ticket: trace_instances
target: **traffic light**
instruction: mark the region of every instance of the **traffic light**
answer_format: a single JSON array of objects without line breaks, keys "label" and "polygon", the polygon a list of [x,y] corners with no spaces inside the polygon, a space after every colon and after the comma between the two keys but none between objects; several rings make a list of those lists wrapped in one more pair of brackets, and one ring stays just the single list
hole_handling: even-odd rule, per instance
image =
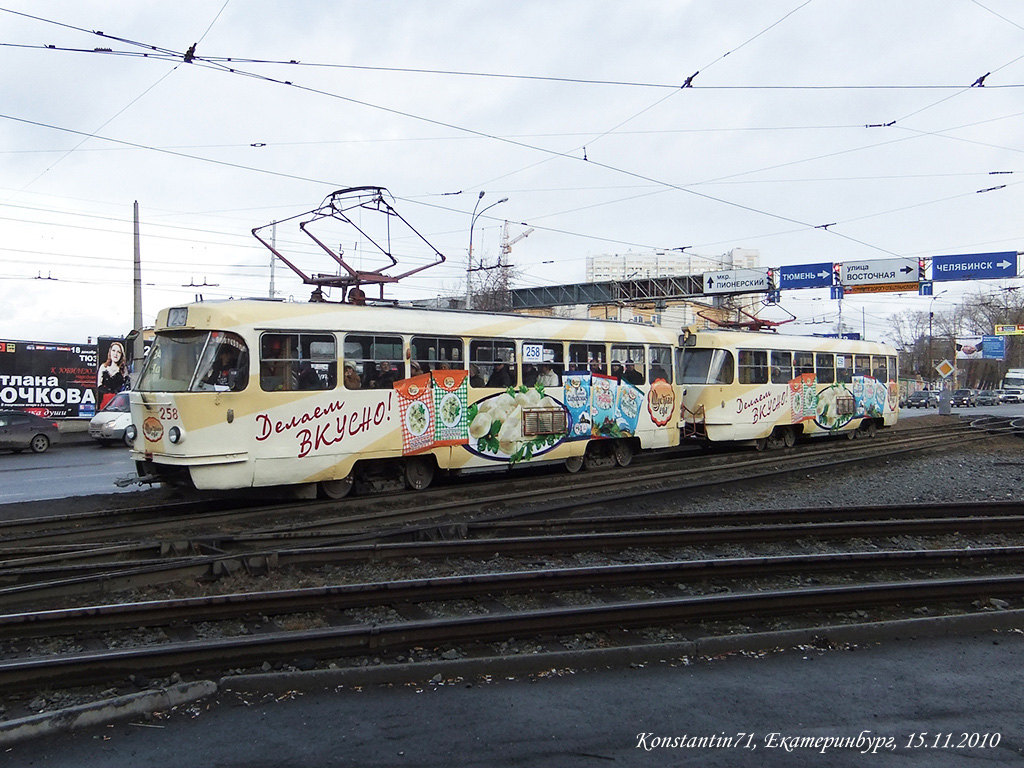
[{"label": "traffic light", "polygon": [[842,265],[837,263],[838,264],[833,264],[833,285],[837,286],[841,285],[841,269]]},{"label": "traffic light", "polygon": [[926,259],[922,258],[919,258],[918,262],[919,272],[918,270],[919,281],[924,281],[926,278]]},{"label": "traffic light", "polygon": [[777,291],[776,274],[776,270],[773,268],[768,268],[767,271],[768,288],[768,292],[773,292]]}]

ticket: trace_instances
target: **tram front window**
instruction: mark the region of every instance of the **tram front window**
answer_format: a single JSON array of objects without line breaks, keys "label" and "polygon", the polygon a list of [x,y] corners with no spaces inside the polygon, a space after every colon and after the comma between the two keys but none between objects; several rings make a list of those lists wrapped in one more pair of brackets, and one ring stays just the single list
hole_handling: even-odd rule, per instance
[{"label": "tram front window", "polygon": [[679,351],[681,355],[677,365],[678,382],[684,384],[732,384],[734,374],[733,355],[727,350],[699,348],[689,348]]},{"label": "tram front window", "polygon": [[158,334],[142,369],[136,389],[143,392],[172,392],[240,390],[246,386],[248,375],[248,350],[242,338],[233,333],[198,331],[176,331]]}]

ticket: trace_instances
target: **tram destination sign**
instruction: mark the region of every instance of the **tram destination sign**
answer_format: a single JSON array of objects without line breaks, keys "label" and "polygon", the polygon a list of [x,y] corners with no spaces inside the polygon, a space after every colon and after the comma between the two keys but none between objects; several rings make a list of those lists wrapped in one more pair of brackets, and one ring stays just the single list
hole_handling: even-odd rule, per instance
[{"label": "tram destination sign", "polygon": [[743,269],[702,274],[704,294],[721,294],[759,292],[764,292],[770,289],[768,270]]},{"label": "tram destination sign", "polygon": [[778,271],[778,289],[795,289],[828,287],[832,284],[833,268],[832,263],[812,264],[780,267]]},{"label": "tram destination sign", "polygon": [[931,256],[933,281],[943,281],[985,279],[999,279],[1016,277],[1018,273],[1017,253],[1013,251],[991,253]]},{"label": "tram destination sign", "polygon": [[919,263],[917,258],[896,258],[889,259],[840,264],[840,281],[848,293],[894,292],[905,291],[917,291],[919,282],[918,277]]}]

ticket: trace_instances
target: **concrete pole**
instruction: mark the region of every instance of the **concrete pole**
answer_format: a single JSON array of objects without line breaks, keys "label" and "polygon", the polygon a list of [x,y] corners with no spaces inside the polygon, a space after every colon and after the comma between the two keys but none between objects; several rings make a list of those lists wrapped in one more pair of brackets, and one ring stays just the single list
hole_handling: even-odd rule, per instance
[{"label": "concrete pole", "polygon": [[144,345],[142,335],[143,322],[142,315],[142,291],[139,204],[135,200],[134,205],[134,298],[133,329],[138,332],[133,344],[133,361],[141,362],[144,354]]}]

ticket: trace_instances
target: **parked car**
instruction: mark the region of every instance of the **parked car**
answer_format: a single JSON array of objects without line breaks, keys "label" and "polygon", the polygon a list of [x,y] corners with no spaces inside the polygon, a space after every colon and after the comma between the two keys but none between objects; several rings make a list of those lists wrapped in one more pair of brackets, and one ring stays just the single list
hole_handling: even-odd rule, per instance
[{"label": "parked car", "polygon": [[130,445],[125,436],[126,427],[131,423],[130,405],[128,392],[124,391],[114,396],[103,410],[98,413],[91,419],[89,427],[89,436],[105,445],[121,442]]},{"label": "parked car", "polygon": [[8,449],[17,453],[29,448],[34,453],[44,453],[51,444],[61,439],[57,423],[30,413],[18,411],[0,411],[0,449]]},{"label": "parked car", "polygon": [[938,403],[938,397],[935,391],[921,390],[911,393],[907,399],[905,406],[909,408],[919,408],[937,407]]},{"label": "parked car", "polygon": [[994,390],[984,390],[978,393],[976,400],[977,405],[981,406],[986,405],[999,405],[1001,401],[998,391]]},{"label": "parked car", "polygon": [[1019,403],[1024,402],[1024,389],[1008,388],[1003,390],[1002,391],[1002,401],[1006,403]]},{"label": "parked car", "polygon": [[952,406],[962,406],[969,407],[977,405],[977,396],[975,390],[969,389],[959,389],[952,392],[951,403]]}]

